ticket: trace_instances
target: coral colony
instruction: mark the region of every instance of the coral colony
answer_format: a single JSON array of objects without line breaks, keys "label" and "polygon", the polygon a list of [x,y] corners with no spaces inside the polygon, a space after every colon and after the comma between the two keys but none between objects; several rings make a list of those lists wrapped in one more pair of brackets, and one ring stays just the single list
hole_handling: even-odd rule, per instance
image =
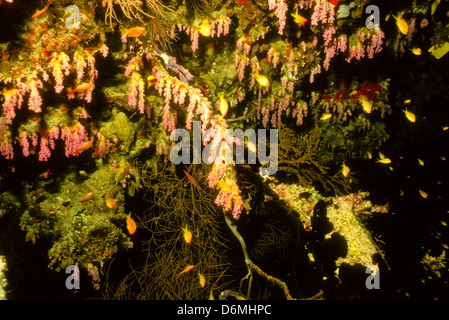
[{"label": "coral colony", "polygon": [[[410,124],[418,121],[410,101],[398,107],[391,104],[390,77],[373,74],[371,65],[387,53],[399,58],[419,58],[425,37],[432,37],[429,56],[436,61],[449,51],[447,32],[439,21],[446,1],[420,1],[379,9],[368,0],[349,1],[327,0],[238,0],[213,1],[113,0],[37,1],[27,3],[11,0],[0,0],[1,17],[16,33],[2,35],[0,45],[0,154],[2,169],[0,181],[15,181],[18,194],[3,188],[0,195],[0,218],[16,214],[24,239],[34,244],[42,238],[49,239],[48,267],[58,271],[74,264],[90,277],[94,289],[109,298],[120,293],[101,281],[106,267],[120,251],[133,250],[135,234],[151,233],[147,261],[153,261],[130,276],[149,291],[141,293],[144,298],[193,299],[223,296],[259,298],[251,286],[254,272],[264,279],[268,291],[258,288],[261,296],[276,287],[284,298],[337,298],[339,285],[331,265],[377,265],[366,253],[384,255],[360,221],[375,214],[388,214],[388,204],[371,205],[368,192],[356,191],[360,172],[352,169],[348,159],[365,161],[394,170],[391,158],[382,148],[390,136],[385,120],[397,109],[403,109]],[[300,292],[298,282],[288,280],[283,274],[297,274],[297,269],[268,274],[263,269],[278,256],[293,257],[292,248],[297,248],[320,275],[313,274],[310,279],[325,279]],[[247,292],[236,287],[225,278],[232,275],[224,248],[230,244],[222,237],[233,237],[245,257]],[[327,261],[324,244],[344,236],[349,254]],[[231,230],[233,234],[220,235],[221,225]],[[326,211],[334,227],[325,228]],[[133,289],[124,279],[123,288]],[[8,20],[8,15],[18,15],[16,20]],[[158,272],[160,279],[148,280]],[[183,241],[187,229],[190,241]],[[423,199],[429,195],[420,189]],[[347,226],[340,216],[351,222]]]}]

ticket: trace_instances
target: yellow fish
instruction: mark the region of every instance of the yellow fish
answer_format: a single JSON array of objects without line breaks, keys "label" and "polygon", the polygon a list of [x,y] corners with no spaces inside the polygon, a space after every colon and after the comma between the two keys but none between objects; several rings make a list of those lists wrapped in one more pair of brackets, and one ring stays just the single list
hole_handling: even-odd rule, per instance
[{"label": "yellow fish", "polygon": [[414,123],[416,120],[416,119],[415,115],[411,112],[410,112],[406,109],[404,110],[402,110],[405,114],[406,117],[409,121]]},{"label": "yellow fish", "polygon": [[325,114],[319,119],[322,121],[328,120],[328,119],[332,118],[332,114],[328,113],[330,114]]},{"label": "yellow fish", "polygon": [[211,34],[211,26],[207,20],[203,20],[202,24],[199,27],[199,33],[204,36],[207,37],[209,37]]},{"label": "yellow fish", "polygon": [[293,15],[292,13],[291,15],[294,19],[294,20],[299,26],[303,26],[304,25],[308,22],[308,19],[305,18],[298,14],[298,7]]},{"label": "yellow fish", "polygon": [[422,51],[420,48],[412,48],[414,49],[410,49],[413,54],[417,55],[421,55]]},{"label": "yellow fish", "polygon": [[424,161],[420,159],[418,159],[418,163],[422,166],[424,166]]},{"label": "yellow fish", "polygon": [[347,177],[350,171],[350,168],[348,167],[343,163],[342,168],[342,173],[344,177]]},{"label": "yellow fish", "polygon": [[391,162],[392,161],[388,158],[383,158],[385,159],[380,159],[376,162],[379,163],[386,164],[390,164]]},{"label": "yellow fish", "polygon": [[198,271],[199,282],[202,288],[203,287],[204,289],[205,285],[206,281],[205,282],[205,277],[199,272]]},{"label": "yellow fish", "polygon": [[217,184],[219,188],[225,192],[227,192],[231,191],[231,186],[226,182],[222,180],[213,179]]},{"label": "yellow fish", "polygon": [[131,213],[125,217],[127,217],[127,229],[128,231],[131,235],[134,234],[137,228],[135,221],[131,218]]},{"label": "yellow fish", "polygon": [[83,83],[79,85],[74,89],[71,89],[71,91],[72,93],[81,92],[88,90],[93,84],[94,83]]},{"label": "yellow fish", "polygon": [[187,242],[185,243],[190,243],[192,239],[192,233],[189,231],[187,226],[184,228],[182,228],[183,232],[184,240]]},{"label": "yellow fish", "polygon": [[248,140],[247,141],[246,139],[245,144],[250,151],[254,153],[257,153],[257,148],[255,144]]},{"label": "yellow fish", "polygon": [[133,27],[135,28],[127,29],[124,28],[122,32],[122,35],[126,35],[129,37],[139,37],[139,36],[144,34],[145,32],[145,28],[141,27]]},{"label": "yellow fish", "polygon": [[228,111],[228,103],[226,99],[224,98],[224,94],[223,92],[219,94],[220,103],[219,104],[219,109],[223,117],[226,116],[226,115]]},{"label": "yellow fish", "polygon": [[116,203],[116,200],[111,198],[108,198],[106,201],[107,206],[112,209],[112,207],[113,209]]},{"label": "yellow fish", "polygon": [[255,74],[253,73],[250,74],[254,77],[259,84],[261,86],[265,87],[269,85],[269,81],[265,76],[261,75],[257,72]]},{"label": "yellow fish", "polygon": [[409,27],[406,21],[401,17],[397,17],[393,16],[396,21],[396,23],[400,32],[405,35],[408,33],[409,29]]},{"label": "yellow fish", "polygon": [[379,153],[379,158],[380,156],[379,160],[375,161],[378,163],[386,164],[390,164],[391,162],[391,160],[390,159],[385,157],[382,153]]},{"label": "yellow fish", "polygon": [[410,104],[411,103],[411,99],[408,99],[404,101],[404,104]]},{"label": "yellow fish", "polygon": [[360,96],[359,101],[362,105],[363,109],[366,113],[371,113],[372,109],[372,105],[371,103],[366,96]]},{"label": "yellow fish", "polygon": [[368,157],[371,161],[372,158],[372,156],[371,152],[368,152]]},{"label": "yellow fish", "polygon": [[157,77],[153,76],[155,75],[151,75],[147,77],[148,87],[148,88],[157,83]]},{"label": "yellow fish", "polygon": [[41,17],[40,16],[42,15],[47,11],[49,7],[52,2],[51,0],[49,0],[48,2],[47,0],[47,5],[41,10],[32,15],[33,20],[35,18]]},{"label": "yellow fish", "polygon": [[449,126],[446,126],[442,127],[442,130],[445,131],[449,129]]},{"label": "yellow fish", "polygon": [[182,271],[177,275],[179,275],[187,272],[193,269],[194,267],[194,265],[190,265],[188,266]]},{"label": "yellow fish", "polygon": [[421,196],[425,199],[427,199],[428,195],[427,193],[420,189],[418,190]]}]

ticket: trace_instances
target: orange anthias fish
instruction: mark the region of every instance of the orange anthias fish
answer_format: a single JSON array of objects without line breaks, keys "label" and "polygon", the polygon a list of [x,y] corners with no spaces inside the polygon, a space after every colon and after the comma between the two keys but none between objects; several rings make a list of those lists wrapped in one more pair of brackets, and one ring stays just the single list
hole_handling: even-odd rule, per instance
[{"label": "orange anthias fish", "polygon": [[187,177],[190,181],[196,188],[201,189],[195,180],[189,173],[184,170],[184,172]]},{"label": "orange anthias fish", "polygon": [[418,191],[423,198],[426,199],[427,199],[428,195],[427,193],[420,189]]},{"label": "orange anthias fish", "polygon": [[151,75],[147,77],[148,87],[148,88],[151,87],[151,86],[156,84],[158,80],[157,77],[153,76],[155,75]]},{"label": "orange anthias fish", "polygon": [[108,198],[106,201],[107,206],[112,209],[112,207],[113,209],[116,203],[116,200],[111,198]]},{"label": "orange anthias fish", "polygon": [[48,168],[47,171],[39,175],[39,178],[44,179],[48,179],[51,174],[52,174]]},{"label": "orange anthias fish", "polygon": [[211,34],[211,26],[207,20],[204,20],[199,27],[199,33],[202,35],[206,37],[209,37]]},{"label": "orange anthias fish", "polygon": [[422,54],[422,50],[419,48],[412,48],[414,49],[410,49],[412,53],[416,55],[420,55]]},{"label": "orange anthias fish", "polygon": [[133,27],[135,28],[127,29],[123,29],[122,34],[122,35],[126,35],[129,37],[138,37],[145,33],[145,28],[141,27]]},{"label": "orange anthias fish", "polygon": [[86,202],[92,199],[94,195],[94,194],[95,193],[91,192],[89,193],[81,200],[80,201],[80,202],[83,206],[84,202]]},{"label": "orange anthias fish", "polygon": [[319,119],[322,121],[328,120],[328,119],[332,118],[332,114],[325,114]]},{"label": "orange anthias fish", "polygon": [[409,121],[414,123],[416,120],[416,119],[415,115],[411,112],[407,110],[407,108],[404,110],[402,110],[405,114],[406,117]]},{"label": "orange anthias fish", "polygon": [[184,240],[185,238],[186,243],[190,243],[192,239],[192,233],[189,231],[187,226],[184,228],[182,228],[183,232]]},{"label": "orange anthias fish", "polygon": [[205,286],[205,281],[206,283],[205,278],[201,273],[198,273],[199,281],[199,282],[201,286],[202,287],[204,288]]},{"label": "orange anthias fish", "polygon": [[32,16],[33,19],[36,18],[40,17],[42,15],[47,11],[49,7],[52,2],[51,0],[49,0],[48,2],[47,0],[47,5],[42,9],[34,14]]},{"label": "orange anthias fish", "polygon": [[305,25],[308,21],[308,19],[301,16],[298,12],[298,7],[294,13],[290,15],[294,18],[294,20],[299,26],[301,26]]},{"label": "orange anthias fish", "polygon": [[251,73],[251,74],[256,80],[259,84],[261,86],[265,87],[269,85],[269,81],[268,78],[263,75],[260,75],[259,72],[255,72],[257,73]]},{"label": "orange anthias fish", "polygon": [[347,177],[349,175],[350,169],[349,167],[344,164],[346,163],[343,163],[342,168],[342,173],[344,177]]},{"label": "orange anthias fish", "polygon": [[127,229],[128,231],[131,235],[134,234],[137,228],[135,221],[131,218],[131,213],[128,215],[126,215],[127,219]]},{"label": "orange anthias fish", "polygon": [[212,180],[216,182],[218,187],[225,192],[227,192],[231,191],[231,186],[226,182],[222,180],[220,180],[214,179]]},{"label": "orange anthias fish", "polygon": [[396,23],[400,32],[405,35],[408,33],[409,29],[409,27],[406,21],[401,17],[397,17],[393,16],[396,21]]},{"label": "orange anthias fish", "polygon": [[81,84],[74,89],[71,89],[72,93],[81,92],[82,92],[89,89],[93,84],[91,83],[83,83]]},{"label": "orange anthias fish", "polygon": [[188,266],[182,271],[177,275],[179,275],[187,272],[193,269],[194,267],[194,265],[190,265]]},{"label": "orange anthias fish", "polygon": [[371,103],[365,95],[359,97],[359,102],[360,102],[362,106],[364,111],[367,113],[371,113],[372,109],[372,105]]},{"label": "orange anthias fish", "polygon": [[79,153],[88,149],[92,146],[93,140],[90,140],[88,141],[78,148],[78,150],[74,153],[74,155],[75,153],[78,158]]},{"label": "orange anthias fish", "polygon": [[226,99],[224,98],[224,94],[223,92],[218,95],[220,100],[219,101],[219,108],[220,112],[224,118],[226,115],[228,111],[228,103]]}]

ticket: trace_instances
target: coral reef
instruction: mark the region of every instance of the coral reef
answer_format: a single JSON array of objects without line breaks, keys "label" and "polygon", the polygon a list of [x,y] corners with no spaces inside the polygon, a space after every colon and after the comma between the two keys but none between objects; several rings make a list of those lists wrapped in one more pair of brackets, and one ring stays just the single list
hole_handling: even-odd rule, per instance
[{"label": "coral reef", "polygon": [[[283,0],[170,1],[158,0],[63,0],[26,2],[0,0],[0,20],[5,31],[0,34],[0,216],[10,219],[2,231],[1,243],[10,235],[10,224],[18,222],[20,236],[31,246],[47,253],[48,268],[57,273],[74,264],[87,274],[97,295],[110,299],[204,299],[224,296],[287,299],[361,297],[360,290],[348,287],[346,277],[360,267],[378,266],[383,274],[391,269],[376,237],[369,235],[369,221],[390,217],[388,206],[382,197],[371,198],[372,192],[360,182],[371,172],[389,174],[401,171],[401,142],[391,142],[391,137],[420,136],[409,124],[425,132],[419,121],[433,118],[428,110],[430,91],[413,96],[413,81],[429,82],[447,97],[445,78],[411,74],[399,68],[405,63],[424,71],[426,62],[437,70],[449,47],[446,1],[416,1],[383,8],[382,19],[366,14],[371,1]],[[276,145],[274,139],[264,144],[227,135],[230,129],[277,130],[279,138],[275,176],[263,175],[267,148]],[[420,254],[422,271],[441,276],[447,261],[446,247]],[[179,143],[186,145],[187,156],[179,163],[172,163]],[[184,141],[180,130],[201,139]],[[4,251],[9,266],[18,266],[8,251]],[[446,117],[441,116],[436,127],[447,129]],[[129,266],[123,267],[123,257],[134,257]],[[4,280],[0,256],[0,290]],[[430,195],[419,189],[424,201]]]}]

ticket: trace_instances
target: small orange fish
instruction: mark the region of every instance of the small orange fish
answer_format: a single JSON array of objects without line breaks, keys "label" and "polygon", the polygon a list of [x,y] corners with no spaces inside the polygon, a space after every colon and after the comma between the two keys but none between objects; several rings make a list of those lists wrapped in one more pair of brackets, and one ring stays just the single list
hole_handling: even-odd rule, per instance
[{"label": "small orange fish", "polygon": [[295,22],[300,26],[301,26],[305,25],[308,21],[308,19],[301,16],[298,12],[298,7],[293,15],[292,13],[291,15],[294,19]]},{"label": "small orange fish", "polygon": [[268,78],[263,75],[260,75],[259,72],[255,72],[257,73],[251,73],[251,74],[256,80],[259,84],[259,85],[264,87],[268,86],[270,82],[269,82]]},{"label": "small orange fish", "polygon": [[212,180],[216,182],[218,187],[225,192],[227,192],[231,191],[231,186],[226,182],[222,180],[220,180],[214,179]]},{"label": "small orange fish", "polygon": [[184,172],[187,177],[190,181],[196,188],[201,189],[195,180],[189,173],[184,170]]},{"label": "small orange fish", "polygon": [[33,19],[36,18],[40,17],[42,15],[47,11],[49,7],[52,2],[51,0],[49,0],[48,2],[47,0],[47,5],[42,9],[34,14],[32,16]]},{"label": "small orange fish", "polygon": [[371,113],[372,109],[372,104],[365,95],[359,97],[359,102],[360,102],[362,106],[364,111],[367,113]]},{"label": "small orange fish", "polygon": [[328,119],[332,118],[332,114],[328,113],[330,114],[325,114],[319,119],[322,121],[328,120]]},{"label": "small orange fish", "polygon": [[199,281],[199,282],[202,288],[203,287],[204,289],[205,285],[206,281],[205,282],[205,277],[200,273],[198,273]]},{"label": "small orange fish", "polygon": [[391,163],[391,159],[387,158],[382,158],[376,161],[378,163],[385,164],[389,164]]},{"label": "small orange fish", "polygon": [[223,92],[218,95],[220,100],[219,101],[219,108],[220,112],[224,118],[226,115],[228,111],[228,103],[226,99],[224,98],[224,94]]},{"label": "small orange fish", "polygon": [[94,194],[95,193],[91,192],[89,193],[81,200],[80,201],[80,202],[83,206],[84,202],[86,202],[92,199],[94,195]]},{"label": "small orange fish", "polygon": [[207,20],[204,20],[200,26],[199,27],[199,33],[204,36],[207,37],[209,37],[211,34],[211,26]]},{"label": "small orange fish", "polygon": [[134,234],[137,228],[135,221],[131,218],[131,213],[128,215],[126,215],[127,219],[127,229],[128,231],[131,235]]},{"label": "small orange fish", "polygon": [[402,110],[405,114],[406,117],[409,121],[414,123],[416,120],[416,116],[411,112],[407,110],[407,108],[404,110]]},{"label": "small orange fish", "polygon": [[116,200],[111,198],[108,198],[106,201],[107,206],[112,209],[112,207],[113,209],[116,203]]},{"label": "small orange fish", "polygon": [[184,240],[185,238],[186,243],[190,243],[192,239],[192,233],[189,231],[187,226],[184,228],[182,228],[183,232]]},{"label": "small orange fish", "polygon": [[39,178],[44,179],[48,179],[51,174],[52,174],[48,168],[47,171],[39,175]]},{"label": "small orange fish", "polygon": [[92,146],[93,140],[90,140],[88,141],[78,148],[78,150],[74,153],[74,155],[75,153],[78,158],[79,153],[88,149]]},{"label": "small orange fish", "polygon": [[418,190],[421,196],[425,199],[427,199],[428,195],[427,193],[420,189]]},{"label": "small orange fish", "polygon": [[396,19],[396,23],[400,32],[405,35],[408,33],[409,29],[409,27],[406,21],[401,17],[397,17],[393,16],[394,19]]},{"label": "small orange fish", "polygon": [[349,167],[344,164],[346,163],[343,163],[342,168],[342,173],[344,177],[347,177],[349,175],[350,169]]},{"label": "small orange fish", "polygon": [[82,92],[89,89],[93,84],[91,83],[83,83],[81,84],[74,89],[71,89],[71,92],[74,93],[78,92]]},{"label": "small orange fish", "polygon": [[123,29],[122,34],[122,35],[126,35],[129,37],[138,37],[143,34],[145,33],[145,28],[141,27],[133,27],[135,28],[127,29]]},{"label": "small orange fish", "polygon": [[414,49],[410,49],[412,53],[416,55],[420,55],[422,54],[422,50],[419,48],[412,48]]},{"label": "small orange fish", "polygon": [[177,275],[179,275],[187,272],[193,269],[194,267],[194,265],[190,265],[188,266],[182,271]]},{"label": "small orange fish", "polygon": [[151,86],[156,84],[158,80],[157,77],[156,77],[152,75],[151,75],[147,77],[148,87],[148,88],[151,87]]}]

